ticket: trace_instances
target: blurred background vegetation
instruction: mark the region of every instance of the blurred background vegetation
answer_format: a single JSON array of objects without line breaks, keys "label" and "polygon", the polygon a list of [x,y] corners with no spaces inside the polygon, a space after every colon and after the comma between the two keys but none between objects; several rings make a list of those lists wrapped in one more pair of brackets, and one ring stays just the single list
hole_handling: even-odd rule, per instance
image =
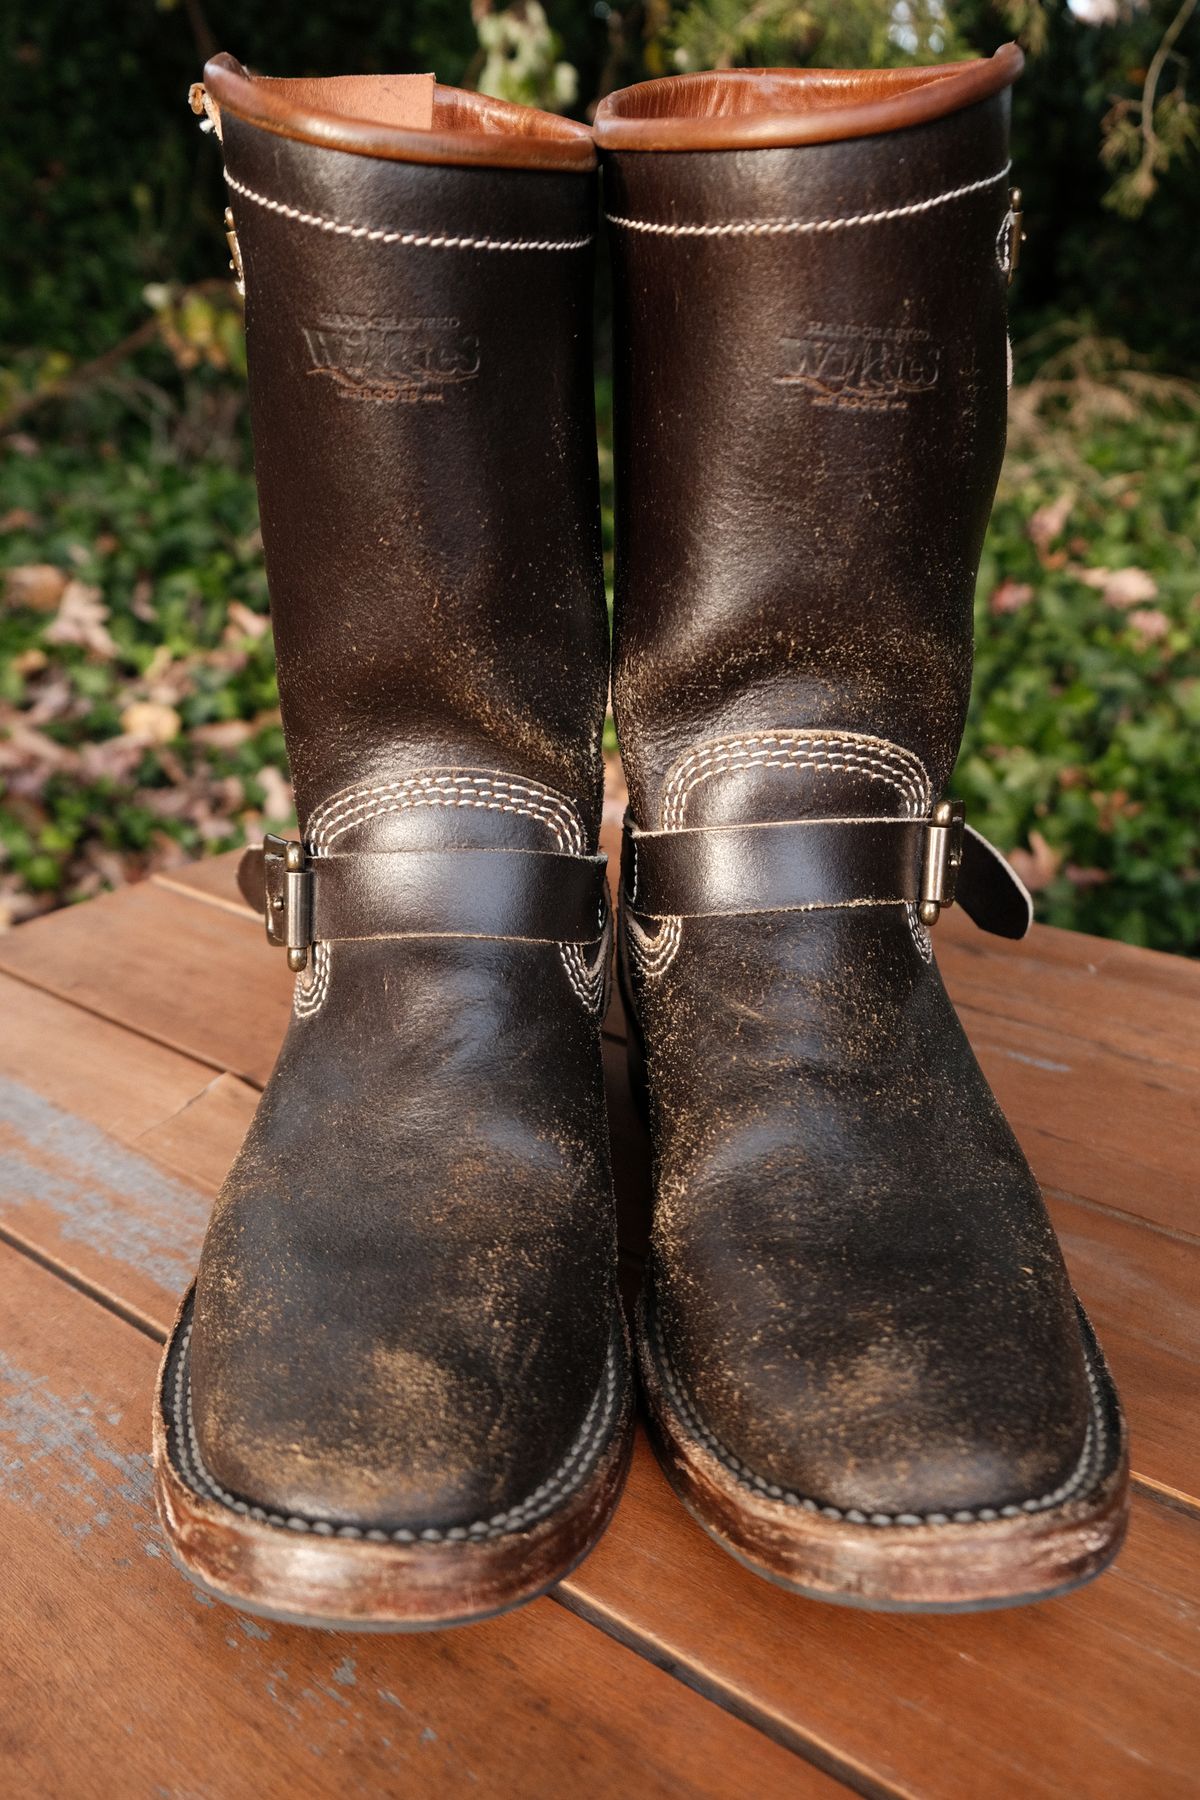
[{"label": "blurred background vegetation", "polygon": [[[0,927],[205,850],[227,848],[287,822],[291,804],[275,691],[245,411],[240,310],[225,270],[219,154],[184,108],[188,85],[218,47],[271,74],[435,69],[441,79],[587,117],[604,91],[647,76],[712,66],[905,64],[988,52],[1015,34],[1030,57],[1014,103],[1014,178],[1024,187],[1030,235],[1014,294],[1016,366],[1008,459],[979,581],[976,697],[955,785],[978,823],[1016,856],[1046,920],[1171,950],[1200,952],[1200,573],[1200,399],[1198,117],[1188,72],[1200,35],[1194,0],[600,0],[473,0],[235,6],[227,0],[51,0],[0,18],[0,240],[7,265],[0,300]],[[610,495],[606,327],[601,323],[597,372],[606,496]]]}]

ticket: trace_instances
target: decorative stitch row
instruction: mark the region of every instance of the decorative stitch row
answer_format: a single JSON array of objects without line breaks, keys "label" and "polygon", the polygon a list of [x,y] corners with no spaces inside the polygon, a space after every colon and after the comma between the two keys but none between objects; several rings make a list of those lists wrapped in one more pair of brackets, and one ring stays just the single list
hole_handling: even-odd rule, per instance
[{"label": "decorative stitch row", "polygon": [[[340,835],[373,818],[425,806],[469,807],[529,816],[552,831],[558,850],[582,855],[584,846],[582,825],[571,803],[548,788],[494,774],[457,773],[434,776],[414,776],[368,787],[345,789],[317,807],[307,822],[306,835],[315,858],[327,853]],[[581,947],[562,943],[557,947],[571,988],[590,1013],[598,1014],[604,999],[605,947],[601,948],[595,967],[588,968]],[[293,1006],[297,1017],[308,1019],[319,1013],[330,988],[332,955],[329,945],[317,944],[313,952],[313,980],[306,986],[299,978],[295,985]]]},{"label": "decorative stitch row", "polygon": [[559,848],[583,852],[583,835],[575,809],[566,799],[539,784],[531,785],[496,774],[473,774],[455,772],[442,775],[412,776],[376,785],[341,791],[315,809],[308,823],[308,833],[314,844],[321,843],[328,827],[361,810],[377,798],[402,796],[411,793],[455,793],[469,790],[490,796],[492,791],[507,798],[532,801],[556,815],[556,832],[560,827],[567,841],[559,840]]},{"label": "decorative stitch row", "polygon": [[[668,778],[662,802],[662,830],[683,830],[688,797],[697,785],[713,776],[752,766],[791,766],[816,770],[846,768],[889,783],[902,799],[907,817],[923,817],[932,802],[928,777],[921,760],[902,747],[869,735],[795,731],[762,731],[698,747],[686,755]],[[666,919],[653,939],[630,917],[629,941],[635,963],[643,979],[654,979],[668,969],[682,941],[681,920]],[[915,907],[910,905],[905,910],[915,945],[924,962],[932,961],[932,943]]]},{"label": "decorative stitch row", "polygon": [[267,197],[249,188],[232,176],[226,168],[225,178],[228,185],[235,193],[270,212],[335,235],[366,242],[406,247],[480,250],[494,252],[551,251],[570,251],[584,248],[592,242],[592,235],[571,239],[502,239],[466,235],[392,230],[342,222],[297,208]]},{"label": "decorative stitch row", "polygon": [[696,1406],[671,1366],[656,1318],[651,1319],[650,1327],[660,1375],[672,1400],[702,1444],[743,1484],[782,1504],[844,1522],[882,1527],[987,1522],[1040,1512],[1062,1504],[1075,1495],[1102,1467],[1107,1438],[1102,1399],[1090,1358],[1084,1360],[1092,1408],[1080,1457],[1071,1475],[1055,1490],[1037,1498],[993,1508],[960,1509],[953,1512],[907,1513],[865,1512],[855,1508],[843,1509],[802,1496],[767,1481],[730,1452],[704,1423]]},{"label": "decorative stitch row", "polygon": [[797,750],[819,759],[828,766],[839,767],[839,759],[870,775],[874,771],[895,784],[914,810],[910,816],[918,816],[928,808],[930,797],[928,778],[918,758],[887,741],[866,736],[795,731],[757,733],[704,746],[690,752],[670,775],[663,801],[663,830],[682,829],[688,795],[699,782],[725,770],[778,759],[780,763],[797,762]]},{"label": "decorative stitch row", "polygon": [[610,1344],[603,1381],[591,1403],[579,1434],[556,1472],[514,1508],[464,1527],[384,1530],[347,1525],[336,1526],[325,1520],[312,1520],[299,1515],[285,1515],[241,1500],[218,1484],[204,1465],[194,1425],[189,1382],[185,1388],[186,1362],[191,1334],[190,1321],[181,1343],[174,1387],[174,1419],[181,1472],[195,1492],[203,1489],[228,1508],[261,1523],[319,1535],[379,1542],[435,1543],[487,1540],[525,1529],[565,1500],[584,1480],[608,1429],[616,1391],[617,1341]]},{"label": "decorative stitch row", "polygon": [[987,177],[915,202],[860,214],[806,221],[786,219],[761,220],[739,220],[710,224],[658,222],[611,214],[605,215],[611,224],[634,231],[662,237],[716,239],[739,236],[771,236],[827,234],[923,214],[1007,180],[1012,164],[1007,162],[1002,169]]}]

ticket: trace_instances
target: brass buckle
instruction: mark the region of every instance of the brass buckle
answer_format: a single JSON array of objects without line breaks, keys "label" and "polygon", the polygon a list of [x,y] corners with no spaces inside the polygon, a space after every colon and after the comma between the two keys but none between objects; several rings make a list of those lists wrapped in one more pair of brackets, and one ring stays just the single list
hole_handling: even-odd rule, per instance
[{"label": "brass buckle", "polygon": [[288,968],[298,973],[306,967],[312,939],[312,873],[308,866],[303,844],[268,833],[263,840],[266,936],[270,945],[286,948]]},{"label": "brass buckle", "polygon": [[934,809],[932,819],[927,828],[926,853],[922,873],[919,915],[921,922],[928,927],[936,923],[942,908],[953,905],[958,871],[962,862],[965,825],[965,807],[961,801],[942,800]]}]

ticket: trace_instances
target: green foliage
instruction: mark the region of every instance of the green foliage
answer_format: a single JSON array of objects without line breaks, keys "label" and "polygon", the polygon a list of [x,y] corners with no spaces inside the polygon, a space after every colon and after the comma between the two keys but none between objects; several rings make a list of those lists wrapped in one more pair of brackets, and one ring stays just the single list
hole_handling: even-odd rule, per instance
[{"label": "green foliage", "polygon": [[746,66],[791,66],[864,67],[891,66],[912,61],[933,62],[972,54],[947,9],[935,0],[851,0],[835,6],[820,0],[805,5],[794,0],[763,0],[748,6],[741,0],[687,0],[675,9],[664,35],[674,67],[692,70]]},{"label": "green foliage", "polygon": [[[259,815],[282,820],[289,813],[255,498],[235,376],[198,370],[172,390],[165,370],[162,384],[143,376],[131,396],[93,395],[58,419],[53,437],[11,436],[0,460],[0,570],[6,571],[6,603],[0,615],[0,908],[17,919],[47,900],[71,899],[202,850],[236,845]],[[152,386],[157,401],[146,418],[144,403]]]},{"label": "green foliage", "polygon": [[1135,943],[1195,954],[1200,947],[1200,768],[1193,750],[1200,717],[1200,485],[1200,391],[1175,383],[1148,389],[1133,370],[1109,370],[1107,382],[1079,369],[1086,358],[1075,345],[1066,376],[1059,357],[1044,377],[1015,398],[1013,439],[984,554],[978,592],[974,701],[954,785],[977,822],[1003,847],[1025,846],[1020,866],[1036,891],[1039,918]]},{"label": "green foliage", "polygon": [[562,41],[552,29],[540,0],[524,0],[498,11],[480,11],[476,24],[484,59],[476,82],[479,92],[509,101],[538,106],[546,110],[565,111],[578,97],[578,74],[573,65],[561,59]]}]

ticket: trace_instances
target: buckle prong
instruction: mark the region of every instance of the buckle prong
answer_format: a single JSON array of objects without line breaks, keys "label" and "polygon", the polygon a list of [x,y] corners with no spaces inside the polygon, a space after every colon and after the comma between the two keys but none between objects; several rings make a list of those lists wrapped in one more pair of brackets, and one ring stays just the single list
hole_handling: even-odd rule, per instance
[{"label": "buckle prong", "polygon": [[306,968],[312,939],[312,873],[308,866],[303,843],[267,833],[263,842],[266,935],[270,944],[286,948],[288,967],[295,973]]},{"label": "buckle prong", "polygon": [[918,910],[921,923],[928,927],[935,924],[943,908],[953,905],[958,871],[962,862],[965,821],[965,808],[961,801],[942,800],[937,804],[927,829],[926,855],[922,872],[921,897]]}]

